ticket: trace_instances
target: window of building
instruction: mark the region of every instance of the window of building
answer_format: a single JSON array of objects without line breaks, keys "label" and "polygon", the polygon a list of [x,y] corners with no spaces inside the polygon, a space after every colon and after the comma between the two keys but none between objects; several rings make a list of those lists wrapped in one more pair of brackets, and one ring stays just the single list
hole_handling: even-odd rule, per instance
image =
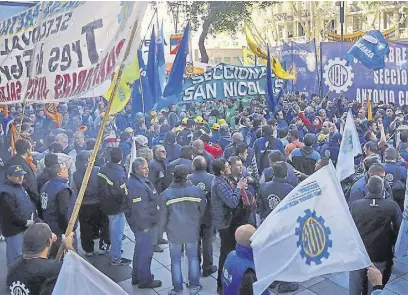
[{"label": "window of building", "polygon": [[383,29],[388,29],[392,27],[393,25],[393,12],[384,12],[383,15]]},{"label": "window of building", "polygon": [[360,16],[354,16],[353,19],[353,32],[362,31],[363,29],[363,24],[362,20]]},{"label": "window of building", "polygon": [[221,58],[217,57],[215,58],[214,59],[214,63],[216,64],[220,64],[221,62]]},{"label": "window of building", "polygon": [[279,39],[283,38],[283,26],[279,25],[278,26],[278,35]]},{"label": "window of building", "polygon": [[224,62],[226,63],[230,63],[231,62],[231,58],[229,57],[224,57]]},{"label": "window of building", "polygon": [[233,60],[235,65],[241,65],[241,61],[240,61],[239,57],[234,57]]},{"label": "window of building", "polygon": [[292,38],[294,35],[294,28],[292,23],[291,23],[287,25],[287,30],[288,38]]},{"label": "window of building", "polygon": [[297,23],[298,29],[298,36],[304,36],[305,34],[304,30],[301,24],[299,23]]}]

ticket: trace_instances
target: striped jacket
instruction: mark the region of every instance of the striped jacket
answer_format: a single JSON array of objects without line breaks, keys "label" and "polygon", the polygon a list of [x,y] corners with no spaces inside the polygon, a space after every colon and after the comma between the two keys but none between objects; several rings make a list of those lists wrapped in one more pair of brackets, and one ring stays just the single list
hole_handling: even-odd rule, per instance
[{"label": "striped jacket", "polygon": [[205,194],[201,189],[194,185],[189,181],[183,184],[177,183],[173,183],[162,193],[161,198],[163,202],[163,213],[165,217],[165,227],[168,239],[170,243],[182,244],[183,243],[190,243],[198,241],[199,235],[199,230],[201,218],[205,212],[206,202]]}]

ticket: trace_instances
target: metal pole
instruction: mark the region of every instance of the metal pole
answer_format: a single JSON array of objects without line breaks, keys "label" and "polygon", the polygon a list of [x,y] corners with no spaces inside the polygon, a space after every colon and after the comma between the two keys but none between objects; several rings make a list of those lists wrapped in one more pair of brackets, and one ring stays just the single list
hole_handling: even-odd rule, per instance
[{"label": "metal pole", "polygon": [[344,42],[344,16],[345,18],[344,13],[344,9],[345,3],[344,1],[340,1],[340,16],[341,32],[341,42]]},{"label": "metal pole", "polygon": [[[84,177],[77,199],[65,233],[66,236],[70,234],[73,230],[82,202],[91,174],[96,158],[102,139],[104,131],[109,115],[112,103],[119,86],[119,82],[121,78],[123,71],[125,67],[125,62],[130,52],[134,38],[139,22],[135,21],[133,25],[125,53],[116,78],[113,91],[111,93],[101,126],[98,133],[96,141],[95,146],[91,155]],[[62,242],[57,255],[57,260],[60,260],[62,256],[64,249]]]}]

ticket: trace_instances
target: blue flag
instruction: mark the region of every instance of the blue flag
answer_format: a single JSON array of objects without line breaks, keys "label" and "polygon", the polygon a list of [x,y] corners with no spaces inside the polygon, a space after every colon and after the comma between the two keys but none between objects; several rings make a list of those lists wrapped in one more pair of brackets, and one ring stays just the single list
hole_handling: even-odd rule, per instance
[{"label": "blue flag", "polygon": [[186,63],[187,52],[189,47],[190,24],[188,23],[186,27],[178,50],[171,70],[168,81],[167,85],[163,93],[163,97],[165,98],[170,96],[175,95],[179,96],[182,90],[183,79],[185,71]]},{"label": "blue flag", "polygon": [[150,87],[151,93],[151,98],[153,101],[153,103],[157,102],[160,98],[162,93],[160,88],[160,84],[158,66],[156,56],[156,40],[154,28],[153,26],[149,47],[148,58],[147,64],[147,68],[146,73],[149,80]]},{"label": "blue flag", "polygon": [[266,72],[267,70],[266,89],[266,95],[270,111],[273,113],[276,113],[278,109],[279,104],[275,99],[273,93],[273,83],[272,76],[271,63],[269,47],[268,45],[268,54],[267,67]]},{"label": "blue flag", "polygon": [[[132,100],[132,117],[134,117],[137,112],[146,112],[152,109],[154,103],[151,98],[152,96],[149,82],[148,78],[146,74],[146,67],[143,58],[142,50],[138,50],[137,54],[138,56],[139,67],[140,73],[140,77],[133,83]],[[144,103],[144,109],[142,108]]]},{"label": "blue flag", "polygon": [[165,88],[166,84],[165,69],[165,64],[164,43],[163,20],[161,26],[160,32],[159,32],[157,40],[157,54],[158,74],[160,83],[161,91],[163,92]]},{"label": "blue flag", "polygon": [[365,35],[354,44],[347,53],[348,64],[352,64],[354,58],[355,58],[369,69],[377,70],[385,68],[385,58],[390,52],[388,43],[380,31],[376,30],[371,30],[373,31],[368,31]]}]

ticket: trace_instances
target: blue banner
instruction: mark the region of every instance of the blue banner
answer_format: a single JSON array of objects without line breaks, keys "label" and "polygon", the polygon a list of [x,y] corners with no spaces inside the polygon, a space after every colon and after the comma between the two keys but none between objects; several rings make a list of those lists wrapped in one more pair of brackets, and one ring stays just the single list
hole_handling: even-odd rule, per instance
[{"label": "blue banner", "polygon": [[[209,69],[204,73],[184,80],[182,86],[182,90],[180,94],[162,98],[155,106],[155,109],[159,110],[172,104],[195,102],[201,102],[209,100],[238,99],[236,98],[252,97],[260,95],[265,95],[266,91],[266,67],[261,66],[253,67],[238,66],[223,64],[219,64],[214,67]],[[276,78],[272,72],[273,90],[274,95],[279,95],[284,81]]]},{"label": "blue banner", "polygon": [[321,42],[322,87],[323,95],[329,94],[329,98],[339,97],[342,92],[351,101],[364,102],[368,98],[374,103],[378,103],[382,102],[386,104],[393,103],[400,105],[408,104],[408,42],[398,42],[388,41],[390,51],[388,56],[385,60],[385,68],[375,71],[369,69],[355,59],[353,65],[347,65],[347,53],[354,43],[346,42]]},{"label": "blue banner", "polygon": [[314,39],[306,43],[300,43],[292,42],[286,43],[284,42],[282,46],[276,46],[271,48],[271,55],[278,57],[280,61],[284,66],[287,71],[291,70],[292,68],[296,68],[296,80],[287,81],[285,89],[287,93],[298,91],[309,99],[311,94],[319,92],[319,83],[315,41]]}]

